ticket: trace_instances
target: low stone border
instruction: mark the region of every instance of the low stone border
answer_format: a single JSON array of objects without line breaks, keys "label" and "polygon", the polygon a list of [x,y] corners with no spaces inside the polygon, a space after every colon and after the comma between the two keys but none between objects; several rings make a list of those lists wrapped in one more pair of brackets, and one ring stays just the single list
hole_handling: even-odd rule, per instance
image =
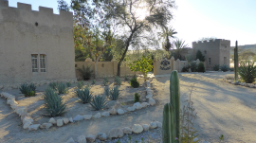
[{"label": "low stone border", "polygon": [[233,80],[222,79],[226,82],[234,85],[239,85],[251,88],[256,88],[256,85],[251,83],[247,83],[241,82],[243,83],[238,82],[234,82]]},{"label": "low stone border", "polygon": [[149,124],[145,124],[139,125],[141,124],[135,124],[131,127],[125,127],[121,129],[119,128],[113,128],[107,133],[100,132],[96,135],[89,134],[87,135],[83,135],[83,134],[77,137],[77,138],[76,142],[72,137],[67,140],[66,143],[91,143],[98,139],[101,141],[105,141],[109,139],[111,140],[116,138],[120,138],[124,136],[124,135],[128,135],[133,133],[136,134],[142,133],[144,131],[149,131],[149,129],[162,128],[162,123],[158,121],[154,121]]},{"label": "low stone border", "polygon": [[127,110],[119,109],[112,108],[111,110],[103,112],[104,113],[98,113],[94,115],[79,115],[79,114],[72,118],[73,117],[68,118],[64,118],[56,120],[54,118],[50,118],[48,122],[47,123],[39,124],[33,124],[33,122],[34,120],[28,115],[26,107],[21,106],[21,107],[18,106],[18,102],[15,100],[15,96],[5,92],[0,93],[1,96],[7,99],[7,104],[9,104],[14,111],[20,116],[23,123],[23,129],[28,129],[29,131],[38,130],[38,128],[44,129],[48,129],[54,125],[57,125],[55,126],[60,127],[69,123],[77,122],[78,121],[85,120],[96,119],[102,117],[107,117],[111,115],[122,115],[128,112],[132,112],[136,110],[139,110],[148,106],[152,106],[156,104],[156,102],[153,98],[153,91],[151,90],[150,81],[147,81],[146,83],[147,85],[146,90],[147,92],[146,99],[148,99],[148,102],[141,102],[143,103],[138,102],[134,103],[133,106],[128,107]]}]

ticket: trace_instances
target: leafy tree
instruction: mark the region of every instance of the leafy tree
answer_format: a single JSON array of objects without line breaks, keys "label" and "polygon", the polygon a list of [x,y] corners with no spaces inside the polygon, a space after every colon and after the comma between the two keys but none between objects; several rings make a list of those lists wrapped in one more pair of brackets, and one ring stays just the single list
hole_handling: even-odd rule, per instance
[{"label": "leafy tree", "polygon": [[144,79],[144,83],[146,83],[147,75],[148,72],[152,71],[153,68],[152,63],[153,65],[153,60],[152,60],[150,55],[144,55],[139,59],[137,60],[132,63],[129,64],[130,70],[133,71],[137,71],[142,72]]},{"label": "leafy tree", "polygon": [[[125,43],[125,47],[118,64],[117,72],[117,76],[120,76],[120,68],[121,64],[124,59],[129,47],[143,46],[152,44],[156,43],[152,35],[152,34],[158,26],[159,28],[166,27],[167,23],[172,19],[172,15],[170,10],[174,5],[174,1],[168,0],[130,0],[122,1],[116,0],[110,2],[107,6],[109,13],[105,17],[109,19],[113,19],[117,22],[117,26],[122,26],[123,34],[120,36]],[[143,8],[147,10],[146,13],[148,12],[148,15],[143,19],[141,14],[145,14],[145,12],[136,12],[139,9],[143,9]]]},{"label": "leafy tree", "polygon": [[199,60],[204,62],[205,60],[205,58],[200,50],[198,50],[196,54],[196,59],[200,59]]},{"label": "leafy tree", "polygon": [[67,3],[63,0],[59,0],[57,1],[58,3],[58,9],[62,11],[69,11],[69,7]]}]

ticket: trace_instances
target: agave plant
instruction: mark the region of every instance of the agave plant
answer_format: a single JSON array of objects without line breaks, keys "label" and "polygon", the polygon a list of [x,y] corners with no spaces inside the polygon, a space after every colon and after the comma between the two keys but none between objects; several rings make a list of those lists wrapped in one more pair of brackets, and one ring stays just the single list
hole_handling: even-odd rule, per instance
[{"label": "agave plant", "polygon": [[58,87],[56,88],[58,92],[58,94],[63,94],[67,93],[67,88],[66,84],[62,83],[60,83],[56,86]]},{"label": "agave plant", "polygon": [[65,113],[66,105],[62,102],[62,98],[59,96],[58,95],[54,89],[50,88],[46,89],[46,90],[44,94],[44,99],[45,103],[44,103],[46,110],[49,115],[49,116],[53,117],[61,115]]},{"label": "agave plant", "polygon": [[117,100],[120,94],[119,93],[119,89],[118,91],[119,87],[120,86],[117,86],[115,87],[109,91],[110,95],[110,99],[115,100]]},{"label": "agave plant", "polygon": [[91,102],[90,103],[91,106],[96,110],[100,110],[106,107],[107,103],[107,101],[105,97],[103,96],[98,95],[93,97]]},{"label": "agave plant", "polygon": [[24,94],[25,97],[35,96],[36,94],[36,87],[32,82],[30,85],[26,84],[22,84],[19,89],[20,90],[22,94]]},{"label": "agave plant", "polygon": [[107,85],[104,89],[105,94],[108,98],[109,97],[110,91],[109,85],[108,87]]},{"label": "agave plant", "polygon": [[121,80],[117,75],[115,78],[115,84],[117,85],[121,85]]},{"label": "agave plant", "polygon": [[78,70],[81,74],[84,80],[89,80],[91,77],[93,73],[93,69],[92,71],[90,66],[86,66],[88,67],[83,66],[80,70],[79,68]]},{"label": "agave plant", "polygon": [[84,103],[82,104],[89,103],[90,103],[92,98],[92,92],[91,94],[90,89],[87,85],[87,87],[83,89],[84,90],[79,89],[75,92],[76,96]]},{"label": "agave plant", "polygon": [[72,83],[71,85],[71,82],[68,82],[66,83],[67,87],[71,87]]},{"label": "agave plant", "polygon": [[79,81],[77,84],[78,89],[81,89],[83,87],[84,83],[83,81]]},{"label": "agave plant", "polygon": [[241,62],[238,72],[239,72],[239,74],[243,80],[247,83],[251,83],[255,81],[256,75],[256,66],[254,66],[254,62],[250,63],[248,60],[247,65],[245,62]]},{"label": "agave plant", "polygon": [[50,84],[49,82],[49,87],[53,89],[57,90],[58,83],[56,82],[51,82]]}]

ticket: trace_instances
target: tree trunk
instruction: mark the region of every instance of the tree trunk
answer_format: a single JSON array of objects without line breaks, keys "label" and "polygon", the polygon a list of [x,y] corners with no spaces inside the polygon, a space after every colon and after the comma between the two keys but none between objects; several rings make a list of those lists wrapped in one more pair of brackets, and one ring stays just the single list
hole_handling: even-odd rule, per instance
[{"label": "tree trunk", "polygon": [[131,35],[129,37],[126,42],[126,45],[124,53],[123,53],[121,58],[118,63],[117,72],[117,76],[120,77],[120,68],[122,61],[123,61],[126,54],[129,46],[130,44],[130,42],[134,33],[134,31],[132,31]]}]

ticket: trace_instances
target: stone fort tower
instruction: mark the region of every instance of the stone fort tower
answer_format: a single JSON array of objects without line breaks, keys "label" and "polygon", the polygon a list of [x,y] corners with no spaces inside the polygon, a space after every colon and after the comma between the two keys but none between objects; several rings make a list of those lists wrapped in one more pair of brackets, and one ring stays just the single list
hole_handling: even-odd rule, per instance
[{"label": "stone fort tower", "polygon": [[53,14],[53,9],[43,7],[39,7],[39,11],[32,11],[31,5],[20,3],[17,4],[17,8],[9,7],[7,1],[0,0],[0,88],[7,87],[17,88],[22,83],[31,83],[44,84],[53,81],[76,81],[75,70],[75,58],[73,34],[73,16],[71,12],[60,11],[60,15]]},{"label": "stone fort tower", "polygon": [[216,39],[215,40],[205,41],[194,42],[192,43],[193,49],[193,55],[196,55],[196,53],[199,49],[205,57],[205,65],[207,70],[213,70],[213,67],[216,65],[222,66],[223,65],[227,65],[229,68],[230,62],[230,40]]}]

